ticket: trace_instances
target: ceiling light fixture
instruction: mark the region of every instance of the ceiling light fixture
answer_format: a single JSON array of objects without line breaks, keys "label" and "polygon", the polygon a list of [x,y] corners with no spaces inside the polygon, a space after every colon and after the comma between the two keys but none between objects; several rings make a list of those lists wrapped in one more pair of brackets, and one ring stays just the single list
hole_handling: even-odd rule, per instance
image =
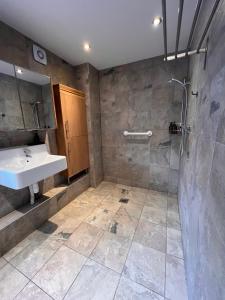
[{"label": "ceiling light fixture", "polygon": [[84,43],[84,50],[87,52],[89,52],[91,48],[89,43]]},{"label": "ceiling light fixture", "polygon": [[152,23],[154,24],[152,25],[156,27],[161,24],[162,20],[163,19],[159,16],[157,16],[155,17],[154,18]]},{"label": "ceiling light fixture", "polygon": [[21,69],[19,67],[16,72],[19,74],[22,74],[23,73]]}]

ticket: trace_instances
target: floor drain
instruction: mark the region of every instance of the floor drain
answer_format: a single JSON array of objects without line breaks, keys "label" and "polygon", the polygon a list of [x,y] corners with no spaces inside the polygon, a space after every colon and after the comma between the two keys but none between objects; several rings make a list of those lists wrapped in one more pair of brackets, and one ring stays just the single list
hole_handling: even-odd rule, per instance
[{"label": "floor drain", "polygon": [[121,198],[119,201],[119,202],[124,203],[128,203],[129,199],[127,198]]}]

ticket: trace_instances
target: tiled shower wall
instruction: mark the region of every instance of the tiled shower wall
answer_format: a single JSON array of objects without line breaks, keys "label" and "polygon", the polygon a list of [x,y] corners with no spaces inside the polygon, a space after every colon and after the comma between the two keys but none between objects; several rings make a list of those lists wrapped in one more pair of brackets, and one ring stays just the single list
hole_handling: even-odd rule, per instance
[{"label": "tiled shower wall", "polygon": [[[168,80],[173,77],[182,80],[187,76],[187,72],[188,64],[187,60],[181,60],[167,63],[163,61],[163,57],[159,57],[104,70],[100,72],[100,91],[101,113],[102,139],[102,144],[104,175],[105,180],[122,183],[139,187],[149,188],[176,193],[178,182],[179,152],[180,136],[169,136],[168,129],[170,121],[180,121],[181,103],[183,96],[183,91],[181,87],[168,84]],[[135,131],[145,131],[150,130],[153,132],[153,136],[149,138],[127,138],[122,135],[124,130]]]},{"label": "tiled shower wall", "polygon": [[[189,101],[188,122],[191,127],[191,133],[189,137],[187,149],[182,161],[179,198],[182,224],[184,249],[189,296],[190,300],[220,300],[225,299],[225,228],[225,54],[225,1],[222,0],[209,31],[209,43],[206,68],[204,71],[204,54],[193,56],[190,62],[191,91],[199,92],[198,98],[189,94]],[[215,1],[208,0],[203,2],[202,12],[198,23],[198,27],[196,31],[194,48],[199,40]]]}]

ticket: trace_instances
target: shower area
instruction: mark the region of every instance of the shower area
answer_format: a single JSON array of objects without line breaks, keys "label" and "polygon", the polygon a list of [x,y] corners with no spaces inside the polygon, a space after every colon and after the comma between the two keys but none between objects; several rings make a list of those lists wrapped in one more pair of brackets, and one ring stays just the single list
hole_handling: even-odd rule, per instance
[{"label": "shower area", "polygon": [[[224,284],[225,272],[224,263],[225,217],[224,219],[225,204],[224,200],[225,190],[224,186],[225,170],[223,163],[225,159],[225,106],[224,98],[225,92],[224,83],[225,77],[224,34],[224,22],[225,1],[204,1],[198,0],[196,4],[196,9],[186,50],[182,52],[178,52],[183,1],[179,1],[180,5],[175,51],[171,56],[167,48],[165,1],[162,1],[163,12],[164,42],[165,56],[146,60],[100,71],[100,95],[104,180],[121,184],[168,193],[168,210],[170,207],[170,197],[178,197],[184,255],[185,272],[187,281],[189,299],[214,299],[218,300],[225,299]],[[133,133],[147,133],[150,129],[152,136],[131,134]],[[171,222],[169,218],[170,210],[167,215],[167,224]],[[124,136],[124,131],[132,133]]]},{"label": "shower area", "polygon": [[[165,62],[159,57],[109,69],[100,72],[100,92],[101,114],[102,138],[103,163],[105,180],[138,187],[154,189],[175,194],[177,193],[180,154],[182,153],[185,141],[185,135],[181,136],[181,132],[185,133],[187,130],[185,122],[187,111],[187,87],[188,59],[185,58],[178,61]],[[169,132],[170,122],[174,122],[179,126],[179,130],[174,135]],[[150,130],[152,132],[152,136],[144,135],[123,135],[124,131],[131,133],[146,132]]]}]

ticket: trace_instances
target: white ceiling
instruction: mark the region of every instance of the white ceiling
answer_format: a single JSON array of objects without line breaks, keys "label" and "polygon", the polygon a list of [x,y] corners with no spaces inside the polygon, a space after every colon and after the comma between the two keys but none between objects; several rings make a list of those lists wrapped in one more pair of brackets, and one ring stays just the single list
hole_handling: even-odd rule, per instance
[{"label": "white ceiling", "polygon": [[[164,53],[163,40],[163,28],[161,24],[159,28],[152,27],[152,20],[154,16],[162,14],[161,0],[40,0],[36,1],[26,0],[0,0],[0,19],[64,59],[73,65],[77,65],[86,62],[93,64],[97,69],[102,69],[160,55]],[[173,53],[175,46],[179,0],[167,0],[168,51]],[[197,0],[185,0],[180,42],[179,50],[184,50],[186,46]],[[83,47],[83,42],[89,42],[92,48],[89,53],[84,52]]]}]

